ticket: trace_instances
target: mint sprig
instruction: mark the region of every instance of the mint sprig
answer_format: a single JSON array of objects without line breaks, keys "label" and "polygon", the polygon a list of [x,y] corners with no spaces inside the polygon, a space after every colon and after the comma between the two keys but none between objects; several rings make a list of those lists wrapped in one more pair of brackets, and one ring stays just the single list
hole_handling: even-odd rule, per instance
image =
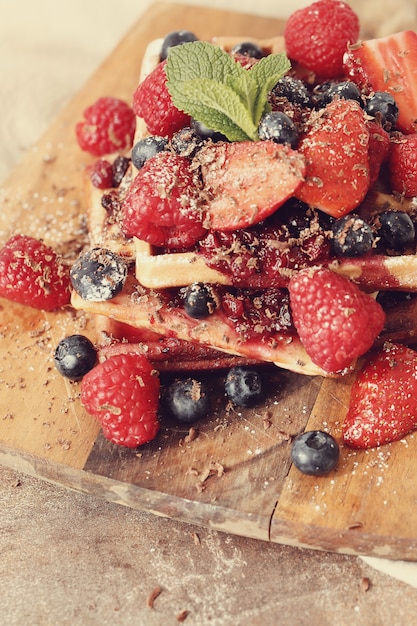
[{"label": "mint sprig", "polygon": [[209,128],[224,135],[231,141],[258,140],[258,124],[262,117],[270,108],[267,98],[269,92],[290,69],[290,64],[285,53],[267,55],[249,69],[245,69],[226,52],[217,46],[206,42],[197,41],[170,48],[166,65],[167,87],[175,106]]}]

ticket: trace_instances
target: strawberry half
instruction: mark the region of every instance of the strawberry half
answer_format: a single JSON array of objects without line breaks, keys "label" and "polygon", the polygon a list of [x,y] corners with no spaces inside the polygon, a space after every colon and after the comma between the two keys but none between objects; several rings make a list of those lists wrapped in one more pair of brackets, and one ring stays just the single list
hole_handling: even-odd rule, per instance
[{"label": "strawberry half", "polygon": [[233,230],[248,227],[261,221],[270,215],[288,199],[292,196],[304,179],[305,169],[304,157],[288,146],[266,141],[249,141],[226,143],[221,142],[203,147],[195,158],[200,163],[203,182],[203,190],[208,200],[208,226],[215,230]]},{"label": "strawberry half", "polygon": [[417,65],[417,33],[408,30],[381,38],[360,42],[350,47],[344,58],[344,68],[346,75],[360,87],[368,91],[382,91],[390,93],[394,98],[399,108],[399,115],[397,127],[405,133],[417,132],[417,74],[415,69]]},{"label": "strawberry half", "polygon": [[388,159],[391,146],[389,133],[379,124],[373,120],[368,121],[369,137],[369,146],[368,150],[369,158],[370,180],[370,185],[374,184],[378,179],[382,164]]},{"label": "strawberry half", "polygon": [[352,388],[349,409],[343,425],[343,439],[345,444],[353,448],[359,448],[363,449],[375,447],[398,440],[417,428],[417,352],[405,346],[391,343],[386,343],[380,351],[366,363],[359,373]]},{"label": "strawberry half", "polygon": [[306,158],[306,181],[294,192],[297,198],[335,217],[342,217],[358,206],[365,196],[370,184],[369,157],[368,153],[369,143],[369,131],[364,114],[359,104],[352,100],[334,100],[323,109],[312,113],[307,131],[300,143],[298,150]]}]

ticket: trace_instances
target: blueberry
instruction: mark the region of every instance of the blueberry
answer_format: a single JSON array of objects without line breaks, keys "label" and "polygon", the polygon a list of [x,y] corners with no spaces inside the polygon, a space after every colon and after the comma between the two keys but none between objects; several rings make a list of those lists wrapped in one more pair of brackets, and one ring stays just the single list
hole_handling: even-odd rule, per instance
[{"label": "blueberry", "polygon": [[166,138],[158,136],[150,136],[140,140],[133,146],[131,156],[133,165],[139,170],[143,167],[147,160],[166,149],[168,142]]},{"label": "blueberry", "polygon": [[371,226],[358,216],[353,214],[350,214],[334,221],[331,228],[332,236],[331,243],[333,251],[337,256],[354,257],[364,255],[372,249],[374,242],[374,237]]},{"label": "blueberry", "polygon": [[235,45],[231,50],[232,54],[238,54],[250,57],[251,58],[260,59],[265,56],[263,49],[258,45],[252,42],[248,42],[244,41],[246,42],[241,42]]},{"label": "blueberry", "polygon": [[203,139],[209,139],[215,142],[224,141],[228,141],[226,136],[219,132],[213,130],[209,128],[205,125],[197,120],[191,119],[191,125],[192,129],[196,132],[199,137]]},{"label": "blueberry", "polygon": [[356,101],[362,105],[362,95],[359,89],[356,84],[350,81],[344,81],[339,83],[332,83],[329,88],[329,92],[333,99],[336,97],[343,99]]},{"label": "blueberry", "polygon": [[362,95],[358,87],[352,81],[343,81],[341,82],[331,82],[323,83],[315,87],[312,99],[316,108],[320,108],[324,107],[337,97],[343,99],[357,101],[362,107]]},{"label": "blueberry", "polygon": [[177,380],[169,385],[164,395],[165,403],[166,407],[171,415],[179,421],[184,422],[193,422],[203,418],[208,414],[210,407],[210,399],[207,387],[203,382],[190,378],[181,380]]},{"label": "blueberry", "polygon": [[189,316],[196,319],[202,319],[206,318],[214,312],[218,305],[218,300],[211,286],[201,283],[193,283],[185,289],[183,298],[184,300],[184,309]]},{"label": "blueberry", "polygon": [[166,59],[171,48],[182,44],[191,42],[198,41],[198,37],[192,32],[187,30],[178,30],[170,33],[166,35],[163,41],[160,54],[160,60],[162,61]]},{"label": "blueberry", "polygon": [[264,115],[261,120],[258,129],[258,135],[261,140],[270,140],[282,144],[289,144],[294,149],[297,147],[299,139],[299,133],[294,123],[289,116],[279,111],[273,111]]},{"label": "blueberry", "polygon": [[78,334],[74,334],[61,340],[57,346],[54,355],[54,364],[61,375],[72,380],[79,380],[94,367],[97,357],[96,349],[90,340],[85,336]]},{"label": "blueberry", "polygon": [[271,95],[276,98],[286,98],[290,103],[304,107],[310,107],[310,94],[305,84],[301,80],[288,76],[283,76],[271,91]]},{"label": "blueberry", "polygon": [[327,474],[337,465],[340,454],[339,446],[335,439],[329,434],[323,431],[316,430],[305,432],[295,438],[292,445],[291,454],[292,461],[297,468],[303,473],[308,475],[321,476]]},{"label": "blueberry", "polygon": [[192,127],[186,127],[174,133],[171,139],[171,146],[176,153],[187,158],[193,158],[201,147],[204,145],[204,140]]},{"label": "blueberry", "polygon": [[101,301],[110,300],[122,290],[127,277],[128,269],[126,262],[119,256],[110,250],[105,248],[93,248],[85,253],[81,254],[75,262],[71,269],[70,274],[71,284],[74,289],[84,300],[91,301]]},{"label": "blueberry", "polygon": [[130,163],[130,158],[119,155],[117,156],[112,165],[113,187],[118,187],[123,179],[125,175]]},{"label": "blueberry", "polygon": [[394,97],[389,92],[375,91],[367,100],[365,106],[365,110],[367,114],[375,118],[387,131],[394,127],[398,119],[399,109]]},{"label": "blueberry", "polygon": [[250,407],[259,403],[263,396],[263,388],[262,379],[258,371],[252,368],[240,366],[237,366],[229,370],[225,380],[225,390],[228,397],[235,405],[243,407]]},{"label": "blueberry", "polygon": [[384,211],[378,215],[377,223],[379,223],[377,234],[381,239],[381,243],[386,249],[398,252],[402,252],[408,247],[414,245],[415,235],[415,228],[413,222],[408,214],[401,211]]},{"label": "blueberry", "polygon": [[390,290],[385,291],[381,290],[377,293],[376,299],[386,311],[390,308],[405,304],[411,302],[417,298],[417,293],[413,293],[401,291]]}]

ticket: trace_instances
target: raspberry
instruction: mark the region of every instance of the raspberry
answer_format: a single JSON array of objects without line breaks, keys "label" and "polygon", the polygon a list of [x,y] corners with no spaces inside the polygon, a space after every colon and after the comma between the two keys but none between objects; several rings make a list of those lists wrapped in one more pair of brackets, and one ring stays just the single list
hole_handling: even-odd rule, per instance
[{"label": "raspberry", "polygon": [[381,306],[369,295],[363,292],[351,281],[325,268],[303,269],[291,279],[289,285],[290,301],[294,324],[305,348],[311,359],[325,371],[331,373],[340,372],[354,364],[356,358],[364,354],[370,349],[375,339],[384,327],[385,315]]},{"label": "raspberry", "polygon": [[232,54],[232,56],[236,62],[240,63],[241,66],[245,69],[250,69],[257,63],[259,59],[255,58],[254,57],[250,55],[237,52],[236,52]]},{"label": "raspberry", "polygon": [[160,382],[157,373],[149,362],[144,356],[134,353],[113,355],[98,365],[85,375],[82,381],[81,400],[86,410],[98,420],[102,428],[104,436],[115,444],[133,448],[144,444],[154,439],[158,433],[159,425],[157,414],[159,399]]},{"label": "raspberry", "polygon": [[39,240],[29,236],[19,234],[10,238],[0,251],[0,296],[19,303],[43,310],[52,310],[68,304],[70,300],[70,288],[69,267],[59,261],[54,250]]},{"label": "raspberry", "polygon": [[87,171],[88,175],[93,186],[99,189],[110,189],[113,185],[113,169],[112,165],[109,161],[102,159],[98,159],[92,164],[88,166]]},{"label": "raspberry", "polygon": [[195,244],[206,232],[203,225],[204,213],[200,205],[198,184],[194,174],[190,168],[189,161],[184,157],[167,152],[161,152],[148,160],[136,176],[122,205],[123,221],[123,233],[129,237],[136,237],[156,246],[171,248],[188,248]]},{"label": "raspberry", "polygon": [[358,40],[360,26],[358,16],[349,5],[339,0],[319,0],[312,4],[296,11],[288,18],[284,32],[285,44],[288,57],[297,62],[320,77],[331,78],[337,78],[343,74],[343,56],[347,48],[347,43],[354,43]]},{"label": "raspberry", "polygon": [[133,95],[133,109],[136,115],[140,117],[144,120],[148,130],[151,135],[168,136],[170,139],[174,133],[183,128],[190,125],[191,120],[189,116],[179,110],[174,106],[166,85],[166,79],[165,69],[166,61],[162,61],[138,86]]},{"label": "raspberry", "polygon": [[112,97],[102,97],[84,111],[84,120],[77,123],[75,131],[78,142],[82,150],[86,151],[93,155],[98,157],[115,152],[127,150],[132,147],[136,126],[135,114],[129,105],[120,99]]},{"label": "raspberry", "polygon": [[398,134],[392,139],[388,165],[391,185],[393,190],[407,197],[412,197],[417,195],[417,133],[406,135]]}]

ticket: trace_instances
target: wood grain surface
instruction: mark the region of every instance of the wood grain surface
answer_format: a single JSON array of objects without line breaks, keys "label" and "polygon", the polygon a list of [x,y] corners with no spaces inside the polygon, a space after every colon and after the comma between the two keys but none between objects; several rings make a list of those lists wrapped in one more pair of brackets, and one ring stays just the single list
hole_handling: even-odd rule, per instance
[{"label": "wood grain surface", "polygon": [[[414,477],[417,466],[417,440],[412,434],[404,441],[372,451],[356,452],[342,448],[339,467],[328,476],[317,479],[300,474],[290,463],[291,438],[305,428],[328,428],[340,441],[340,430],[349,397],[351,380],[334,381],[265,368],[269,395],[264,405],[254,410],[237,411],[228,407],[224,399],[222,373],[206,375],[213,390],[213,414],[192,433],[164,419],[157,440],[137,451],[115,447],[103,438],[95,421],[83,409],[79,401],[79,383],[66,382],[54,369],[52,355],[58,340],[73,332],[82,332],[95,339],[89,320],[82,314],[72,312],[44,313],[0,300],[0,463],[58,484],[139,509],[248,537],[325,550],[409,560],[417,560],[417,482]],[[278,20],[187,6],[160,3],[150,9],[66,107],[6,181],[0,192],[0,242],[16,231],[41,237],[71,260],[86,242],[84,206],[80,182],[87,159],[80,151],[74,139],[74,127],[84,108],[101,95],[115,95],[129,101],[138,77],[143,54],[149,41],[177,28],[192,29],[201,39],[223,34],[267,38],[281,33],[283,24]]]}]

